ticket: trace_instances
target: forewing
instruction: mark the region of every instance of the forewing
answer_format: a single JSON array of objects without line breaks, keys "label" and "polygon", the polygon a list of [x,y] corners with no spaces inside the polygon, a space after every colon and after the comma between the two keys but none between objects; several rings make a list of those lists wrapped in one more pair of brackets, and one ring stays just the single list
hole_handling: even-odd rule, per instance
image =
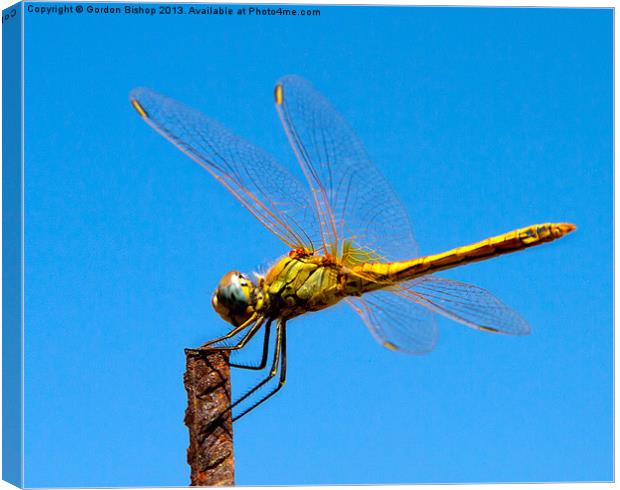
[{"label": "forewing", "polygon": [[438,337],[438,330],[433,313],[408,297],[388,290],[382,290],[366,294],[362,297],[351,297],[346,299],[347,303],[359,314],[377,342],[388,349],[409,354],[424,354],[430,352],[436,344]]},{"label": "forewing", "polygon": [[440,277],[429,275],[407,282],[400,287],[401,294],[422,305],[453,320],[470,327],[485,331],[515,335],[526,335],[530,333],[531,329],[527,321],[516,312],[489,292],[479,287]]},{"label": "forewing", "polygon": [[341,257],[346,264],[348,256],[364,257],[364,252],[368,252],[367,257],[373,260],[404,260],[417,256],[417,249],[407,212],[387,181],[370,159],[362,143],[345,120],[332,106],[327,99],[317,92],[309,82],[297,76],[286,76],[279,81],[275,91],[276,107],[285,130],[311,188],[318,212],[323,244],[325,251]]},{"label": "forewing", "polygon": [[137,88],[130,93],[131,104],[147,123],[209,172],[235,196],[241,203],[248,210],[287,245],[292,248],[304,247],[313,250],[316,242],[320,237],[316,215],[307,187],[303,184],[266,152],[237,136],[217,122],[208,118],[199,112],[181,103],[145,88]]}]

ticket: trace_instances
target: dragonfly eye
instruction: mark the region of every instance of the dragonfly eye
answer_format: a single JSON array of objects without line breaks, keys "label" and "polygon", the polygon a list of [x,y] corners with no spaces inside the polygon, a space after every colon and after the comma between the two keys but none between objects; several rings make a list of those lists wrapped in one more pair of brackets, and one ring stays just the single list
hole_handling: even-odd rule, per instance
[{"label": "dragonfly eye", "polygon": [[255,286],[247,276],[237,271],[232,271],[224,275],[220,281],[212,298],[212,305],[216,312],[226,321],[236,326],[240,325],[248,319],[253,314],[252,293]]}]

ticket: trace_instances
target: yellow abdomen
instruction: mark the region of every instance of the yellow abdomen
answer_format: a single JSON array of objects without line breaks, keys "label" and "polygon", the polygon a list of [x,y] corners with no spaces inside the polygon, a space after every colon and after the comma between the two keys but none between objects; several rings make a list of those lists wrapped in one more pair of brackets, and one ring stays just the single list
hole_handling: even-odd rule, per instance
[{"label": "yellow abdomen", "polygon": [[420,276],[474,262],[488,259],[527,248],[558,239],[574,230],[576,226],[566,223],[546,223],[522,228],[469,245],[456,248],[446,252],[401,262],[383,263],[364,263],[353,268],[351,280],[347,282],[347,293],[355,295],[355,290],[360,290],[357,294],[383,288],[392,283],[410,280]]}]

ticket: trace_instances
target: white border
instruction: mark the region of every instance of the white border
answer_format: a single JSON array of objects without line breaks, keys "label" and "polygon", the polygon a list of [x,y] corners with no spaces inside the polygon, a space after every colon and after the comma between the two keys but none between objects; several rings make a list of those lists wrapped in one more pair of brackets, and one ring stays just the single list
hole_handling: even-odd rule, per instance
[{"label": "white border", "polygon": [[[440,0],[426,0],[422,2],[377,0],[363,4],[358,0],[340,0],[336,1],[320,0],[299,2],[282,0],[264,0],[260,3],[268,4],[327,5],[402,5],[447,6],[498,7],[519,7],[616,8],[617,2],[601,1],[580,2],[568,0],[547,0],[543,2],[532,2],[526,3],[507,0],[479,0],[475,2],[470,1]],[[541,490],[551,486],[565,488],[580,488],[599,489],[616,488],[616,483],[561,483],[555,484],[530,483],[526,484],[461,484],[458,488],[471,489],[483,487],[490,490],[504,490],[525,487],[529,490]],[[615,12],[614,14],[614,190],[618,185],[619,178],[615,171],[616,149],[616,73],[615,55],[618,47],[618,41],[615,35]],[[24,228],[24,152],[22,151],[22,273],[22,320],[23,322],[24,294],[23,286]],[[454,485],[437,484],[439,485],[386,485],[379,488],[431,488],[435,490],[452,490]],[[618,438],[618,428],[615,421],[619,408],[615,402],[615,382],[618,378],[615,360],[616,338],[614,331],[614,457],[615,455],[615,442]],[[616,238],[616,216],[618,216],[618,205],[614,193],[614,259],[618,251],[618,242]],[[618,289],[616,285],[615,260],[614,261],[614,324],[616,324],[616,309]],[[145,0],[141,2],[125,2],[129,3],[194,3],[175,0],[161,2]],[[228,0],[220,3],[243,4],[259,3],[250,1],[236,0]],[[0,0],[0,8],[4,9],[14,4],[12,0]],[[0,490],[7,490],[16,488],[0,480]],[[22,51],[22,89],[24,81],[24,51]],[[24,405],[23,380],[24,370],[22,370],[22,418]],[[22,426],[22,463],[24,459],[24,432]],[[618,459],[614,459],[614,475],[618,474]],[[24,340],[22,323],[22,363],[24,359]],[[24,142],[24,123],[22,117],[22,149]],[[343,490],[358,488],[354,486],[338,486]],[[2,178],[0,172],[0,203],[2,196]],[[24,90],[22,90],[22,115],[24,108]],[[22,23],[22,47],[24,40],[24,23]],[[2,382],[0,377],[0,404],[2,400],[1,390]],[[2,39],[0,35],[0,59],[2,50]],[[294,487],[304,489],[313,489],[317,487]],[[1,106],[2,88],[0,84],[0,104]],[[24,469],[22,464],[22,480],[24,482]],[[244,487],[248,488],[273,488],[271,487]],[[0,79],[2,75],[2,68],[0,62]],[[0,134],[1,136],[2,123],[0,118]],[[0,250],[3,239],[0,235]],[[0,357],[2,343],[0,335]],[[170,487],[148,487],[157,489]],[[219,2],[199,2],[216,4]],[[2,290],[2,286],[0,281],[0,297]],[[2,452],[0,446],[0,466]],[[329,485],[320,488],[331,488]],[[2,309],[0,304],[0,319]],[[113,487],[122,489],[127,487]],[[96,3],[91,0],[87,3]],[[0,426],[0,437],[2,431]],[[0,263],[0,273],[2,268]]]}]

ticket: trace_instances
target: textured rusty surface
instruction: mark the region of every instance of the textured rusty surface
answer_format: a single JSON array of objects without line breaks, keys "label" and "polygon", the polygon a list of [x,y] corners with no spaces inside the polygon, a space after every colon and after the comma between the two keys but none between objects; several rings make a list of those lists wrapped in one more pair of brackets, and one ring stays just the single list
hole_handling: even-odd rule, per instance
[{"label": "textured rusty surface", "polygon": [[201,354],[187,350],[186,355],[186,371],[184,377],[184,382],[188,398],[188,404],[185,414],[185,424],[189,430],[190,441],[187,453],[187,461],[191,468],[191,486],[234,486],[234,463],[231,410],[221,415],[229,405],[231,394],[228,354],[218,350]]}]

